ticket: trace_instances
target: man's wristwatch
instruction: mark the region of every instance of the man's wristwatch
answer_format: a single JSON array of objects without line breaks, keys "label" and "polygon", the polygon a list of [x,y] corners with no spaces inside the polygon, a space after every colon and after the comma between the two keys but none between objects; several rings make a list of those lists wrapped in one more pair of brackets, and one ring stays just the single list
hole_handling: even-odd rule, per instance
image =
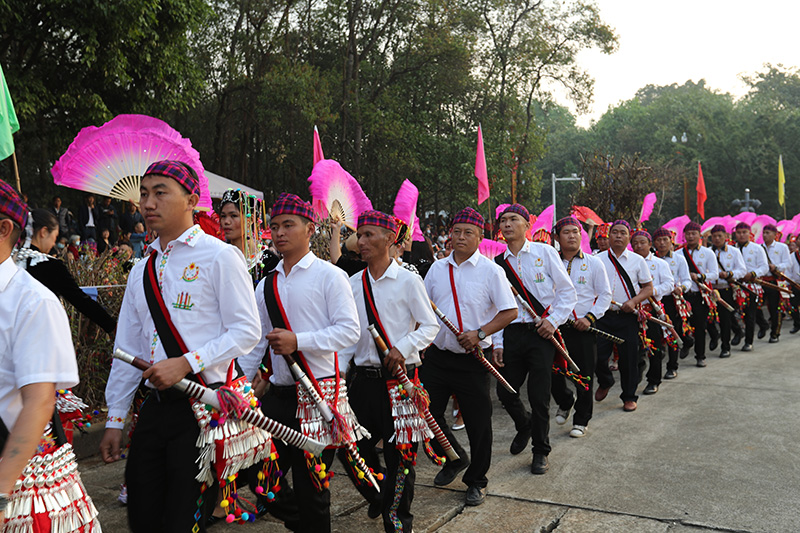
[{"label": "man's wristwatch", "polygon": [[477,335],[479,339],[479,340],[483,340],[486,338],[487,334],[480,328],[478,328],[477,331]]}]

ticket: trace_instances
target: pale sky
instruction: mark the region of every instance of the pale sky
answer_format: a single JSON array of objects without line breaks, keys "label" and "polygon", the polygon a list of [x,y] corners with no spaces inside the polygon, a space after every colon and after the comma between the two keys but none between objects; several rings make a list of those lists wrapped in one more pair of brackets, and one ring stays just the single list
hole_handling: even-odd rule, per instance
[{"label": "pale sky", "polygon": [[747,91],[739,78],[740,74],[751,74],[762,69],[763,63],[782,64],[787,67],[800,66],[800,44],[798,40],[797,24],[800,19],[800,3],[790,1],[762,0],[756,2],[707,0],[596,0],[603,20],[615,29],[619,42],[618,52],[608,56],[595,50],[581,52],[579,62],[595,79],[595,94],[591,113],[578,116],[578,124],[585,127],[598,118],[611,106],[633,97],[636,91],[647,84],[662,85],[705,79],[708,87],[740,97]]}]

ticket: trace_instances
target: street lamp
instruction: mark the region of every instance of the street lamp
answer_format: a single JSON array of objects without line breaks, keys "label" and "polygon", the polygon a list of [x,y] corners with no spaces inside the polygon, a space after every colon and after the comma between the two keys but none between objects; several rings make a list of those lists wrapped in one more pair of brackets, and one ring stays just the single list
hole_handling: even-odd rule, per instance
[{"label": "street lamp", "polygon": [[736,199],[731,202],[731,206],[734,208],[739,208],[739,213],[748,212],[753,212],[762,205],[761,201],[757,199],[750,199],[750,189],[746,187],[745,192],[744,199]]},{"label": "street lamp", "polygon": [[578,177],[574,172],[570,177],[557,178],[555,174],[556,173],[552,173],[552,196],[553,214],[554,220],[558,219],[556,207],[556,182],[561,181],[580,181],[582,188],[584,185],[584,180],[582,177]]},{"label": "street lamp", "polygon": [[[684,172],[683,180],[684,192],[684,214],[687,215],[689,214],[689,190],[687,176]],[[686,132],[683,132],[680,138],[680,142],[684,144],[688,144],[688,136]],[[671,138],[671,143],[677,143],[678,139],[674,134]],[[695,137],[698,142],[702,141],[702,135],[698,133]],[[680,155],[680,150],[676,152]]]}]

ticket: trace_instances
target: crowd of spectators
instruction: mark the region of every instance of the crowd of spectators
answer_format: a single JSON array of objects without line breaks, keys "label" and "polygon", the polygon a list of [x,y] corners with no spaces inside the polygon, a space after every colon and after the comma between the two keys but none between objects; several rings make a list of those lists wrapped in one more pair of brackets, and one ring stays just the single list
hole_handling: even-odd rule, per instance
[{"label": "crowd of spectators", "polygon": [[55,215],[58,221],[59,233],[56,245],[56,255],[77,259],[88,254],[99,256],[108,250],[120,250],[125,253],[129,253],[132,258],[142,258],[146,245],[147,234],[145,221],[137,206],[130,201],[118,207],[110,197],[103,197],[98,204],[94,194],[87,194],[84,198],[84,203],[75,210],[64,206],[60,196],[53,197],[47,210]]}]

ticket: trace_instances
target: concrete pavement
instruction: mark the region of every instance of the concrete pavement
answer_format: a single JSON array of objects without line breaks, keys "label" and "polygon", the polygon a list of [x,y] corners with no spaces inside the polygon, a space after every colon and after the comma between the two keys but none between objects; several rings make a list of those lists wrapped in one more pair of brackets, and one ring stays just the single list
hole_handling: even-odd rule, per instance
[{"label": "concrete pavement", "polygon": [[[740,532],[796,532],[800,497],[800,425],[796,422],[800,396],[800,335],[783,334],[778,345],[756,340],[754,352],[744,353],[735,348],[728,360],[709,353],[708,368],[696,368],[692,356],[682,361],[677,380],[665,381],[656,395],[640,397],[638,411],[623,413],[617,385],[603,402],[597,403],[586,438],[570,439],[571,420],[562,427],[551,422],[550,472],[541,477],[529,473],[530,452],[511,457],[507,449],[514,434],[513,423],[495,399],[494,408],[494,452],[487,503],[475,508],[463,507],[464,486],[458,481],[445,488],[434,488],[432,480],[438,470],[420,453],[414,507],[416,531],[460,532],[464,531],[665,532],[735,531]],[[115,502],[125,465],[102,465],[95,457],[81,460],[81,471],[87,487],[99,509],[104,531],[127,532],[125,508]],[[333,468],[339,476],[332,483],[333,530],[351,533],[383,531],[379,520],[368,520],[365,505],[346,478],[338,461]],[[286,531],[282,525],[267,517],[235,528],[240,531]],[[211,531],[224,531],[235,526],[219,524]],[[456,436],[466,444],[466,433],[459,431]]]}]

